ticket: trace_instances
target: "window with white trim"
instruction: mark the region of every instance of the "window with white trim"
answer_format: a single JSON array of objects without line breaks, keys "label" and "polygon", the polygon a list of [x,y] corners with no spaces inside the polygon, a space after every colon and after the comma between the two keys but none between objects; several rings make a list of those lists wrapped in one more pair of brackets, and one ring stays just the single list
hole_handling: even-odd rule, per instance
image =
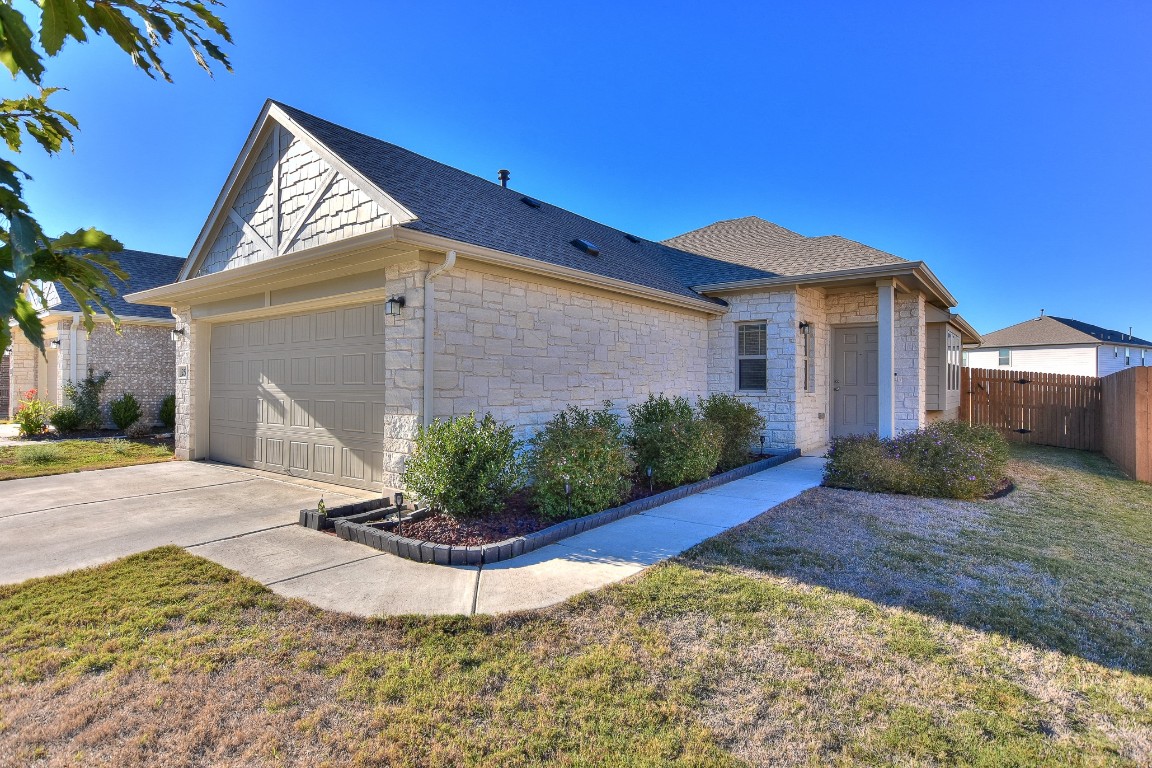
[{"label": "window with white trim", "polygon": [[1125,366],[1131,366],[1131,347],[1125,347]]},{"label": "window with white trim", "polygon": [[1011,351],[1006,349],[999,350],[998,365],[1003,366],[1011,366]]},{"label": "window with white trim", "polygon": [[766,391],[767,379],[767,324],[763,322],[738,324],[737,329],[737,389],[741,391]]},{"label": "window with white trim", "polygon": [[947,390],[952,391],[959,391],[961,378],[960,370],[961,366],[961,338],[958,334],[949,329],[946,333],[947,367]]}]

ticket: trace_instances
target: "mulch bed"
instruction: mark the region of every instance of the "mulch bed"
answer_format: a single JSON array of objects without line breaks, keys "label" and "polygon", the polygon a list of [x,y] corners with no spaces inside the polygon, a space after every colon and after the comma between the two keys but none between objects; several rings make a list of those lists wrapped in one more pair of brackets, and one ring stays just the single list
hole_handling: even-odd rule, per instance
[{"label": "mulch bed", "polygon": [[[528,491],[521,491],[511,497],[501,512],[476,519],[457,519],[437,513],[415,522],[405,523],[400,531],[391,531],[409,538],[454,546],[478,546],[497,542],[538,531],[562,521],[542,518],[536,510]],[[650,490],[648,478],[635,478],[631,491],[621,503],[628,503],[667,490],[659,487]],[[749,462],[760,460],[764,456],[749,456]]]}]

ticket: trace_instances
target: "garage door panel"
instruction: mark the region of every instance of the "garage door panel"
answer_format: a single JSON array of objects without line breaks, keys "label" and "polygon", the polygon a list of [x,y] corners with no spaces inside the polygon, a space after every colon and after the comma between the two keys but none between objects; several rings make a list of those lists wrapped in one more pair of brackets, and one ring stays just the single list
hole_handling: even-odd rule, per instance
[{"label": "garage door panel", "polygon": [[385,360],[383,302],[218,326],[212,331],[212,395],[210,399],[210,454],[213,459],[367,488],[378,488],[383,476],[382,443],[387,412],[384,403]]}]

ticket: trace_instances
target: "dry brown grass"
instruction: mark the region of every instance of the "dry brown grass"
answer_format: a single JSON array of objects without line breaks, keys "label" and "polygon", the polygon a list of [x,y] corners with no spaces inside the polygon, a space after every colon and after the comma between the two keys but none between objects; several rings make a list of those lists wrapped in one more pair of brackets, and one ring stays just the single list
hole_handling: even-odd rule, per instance
[{"label": "dry brown grass", "polygon": [[[1149,619],[1134,595],[1152,570],[1121,582],[1104,551],[1145,535],[1148,523],[1139,488],[1079,459],[1023,452],[1017,460],[1021,495],[976,505],[816,491],[635,579],[541,612],[510,617],[361,619],[339,616],[278,598],[253,582],[174,548],[162,548],[96,569],[0,588],[0,764],[45,766],[500,765],[972,765],[1146,765],[1152,763],[1152,686],[1139,643],[1122,640]],[[1120,628],[1103,634],[1084,605],[1093,586],[1105,604],[1132,604],[1130,615],[1110,617]],[[1079,520],[1077,548],[1046,530],[1066,516]],[[1071,571],[1058,564],[1066,549],[1085,566]],[[1091,516],[1091,499],[1108,499],[1109,513]]]}]

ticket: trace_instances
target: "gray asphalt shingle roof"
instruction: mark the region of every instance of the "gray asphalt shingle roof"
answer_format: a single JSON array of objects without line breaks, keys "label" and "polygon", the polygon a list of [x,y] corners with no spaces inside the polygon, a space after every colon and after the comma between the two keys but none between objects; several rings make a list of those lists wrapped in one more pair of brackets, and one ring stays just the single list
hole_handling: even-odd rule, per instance
[{"label": "gray asphalt shingle roof", "polygon": [[1152,347],[1152,342],[1138,337],[1130,336],[1124,332],[1113,330],[1071,319],[1051,316],[1042,316],[983,335],[982,347],[1046,346],[1053,345],[1096,343],[1128,344],[1132,345]]},{"label": "gray asphalt shingle roof", "polygon": [[[640,238],[634,243],[623,232],[540,200],[537,208],[521,202],[526,193],[508,188],[385,142],[278,103],[298,124],[419,218],[403,227],[681,295],[704,299],[689,286],[771,276],[762,270],[728,260],[717,259]],[[594,257],[571,243],[577,239],[587,240],[600,250]]]},{"label": "gray asphalt shingle roof", "polygon": [[[140,291],[175,282],[185,262],[185,258],[125,249],[111,254],[129,278],[127,283],[113,276],[112,281],[118,294],[109,298],[109,305],[117,316],[127,316],[172,319],[170,308],[131,303],[125,300],[124,296],[129,293]],[[53,312],[80,312],[80,307],[70,293],[58,286],[57,291],[60,302],[50,307]]]},{"label": "gray asphalt shingle roof", "polygon": [[755,216],[721,221],[664,241],[667,245],[743,265],[780,276],[798,276],[866,267],[908,263],[905,259],[839,236],[808,237]]}]

